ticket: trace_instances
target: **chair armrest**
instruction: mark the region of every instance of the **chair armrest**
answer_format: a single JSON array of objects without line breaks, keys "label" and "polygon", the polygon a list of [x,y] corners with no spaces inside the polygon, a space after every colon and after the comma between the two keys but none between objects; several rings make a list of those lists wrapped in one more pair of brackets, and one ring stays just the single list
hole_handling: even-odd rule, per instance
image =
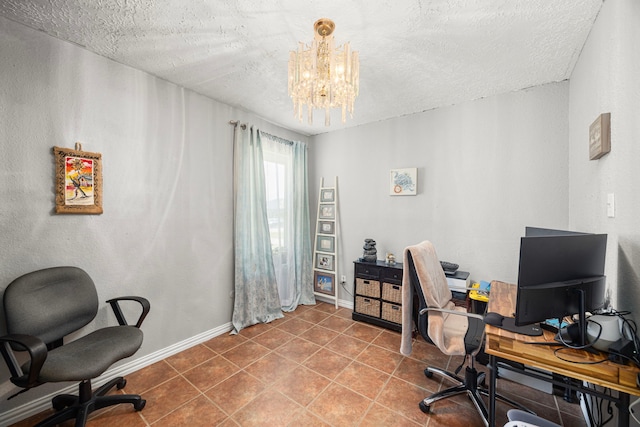
[{"label": "chair armrest", "polygon": [[[41,369],[47,357],[47,348],[45,343],[37,337],[23,334],[11,334],[0,337],[0,351],[11,373],[11,381],[16,385],[26,389],[34,387],[40,384],[37,380]],[[25,375],[15,356],[15,351],[21,351],[26,350],[29,354],[30,358],[29,367],[29,373]]]},{"label": "chair armrest", "polygon": [[139,328],[150,310],[150,304],[148,300],[144,297],[132,296],[125,296],[121,297],[115,298],[105,301],[110,304],[117,319],[119,324],[122,326],[127,326],[128,324],[120,308],[119,301],[135,301],[141,305],[142,312],[135,325],[135,327]]},{"label": "chair armrest", "polygon": [[471,318],[475,318],[484,321],[484,317],[483,316],[479,314],[460,311],[445,309],[436,308],[432,308],[426,307],[428,308],[424,308],[418,313],[421,315],[425,314],[428,311],[436,311],[444,313],[459,315]]}]

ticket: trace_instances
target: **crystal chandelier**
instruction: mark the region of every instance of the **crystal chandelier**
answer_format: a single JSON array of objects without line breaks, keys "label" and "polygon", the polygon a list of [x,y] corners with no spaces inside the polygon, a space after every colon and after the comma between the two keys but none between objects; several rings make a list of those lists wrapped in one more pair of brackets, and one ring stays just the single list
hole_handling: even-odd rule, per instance
[{"label": "crystal chandelier", "polygon": [[309,124],[313,124],[313,109],[325,109],[325,127],[330,125],[330,109],[340,107],[342,111],[342,123],[346,123],[346,116],[347,110],[353,119],[354,103],[359,91],[359,64],[358,53],[350,50],[349,41],[341,47],[335,47],[332,33],[335,28],[334,22],[326,18],[322,18],[314,23],[315,38],[309,46],[299,41],[298,51],[291,51],[288,66],[288,92],[293,101],[294,107],[294,114],[302,123],[303,117],[303,106],[307,105],[307,115]]}]

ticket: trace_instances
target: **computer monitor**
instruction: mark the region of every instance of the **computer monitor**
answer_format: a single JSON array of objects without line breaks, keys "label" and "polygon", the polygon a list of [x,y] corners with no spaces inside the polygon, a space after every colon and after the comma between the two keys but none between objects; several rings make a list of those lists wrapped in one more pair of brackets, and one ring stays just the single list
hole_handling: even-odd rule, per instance
[{"label": "computer monitor", "polygon": [[606,281],[604,274],[607,234],[592,234],[527,227],[526,236],[521,238],[515,320],[515,324],[519,326],[540,322],[550,319],[558,319],[577,314],[580,320],[577,324],[578,332],[572,343],[582,346],[586,344],[586,325],[585,312],[605,307]]}]

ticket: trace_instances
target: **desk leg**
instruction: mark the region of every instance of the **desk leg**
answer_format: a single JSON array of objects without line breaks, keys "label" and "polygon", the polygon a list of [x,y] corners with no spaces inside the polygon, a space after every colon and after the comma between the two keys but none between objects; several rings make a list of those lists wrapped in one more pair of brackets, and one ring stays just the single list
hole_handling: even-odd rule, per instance
[{"label": "desk leg", "polygon": [[630,397],[628,393],[619,392],[619,397],[620,403],[618,407],[618,421],[617,423],[618,427],[629,427],[629,409]]},{"label": "desk leg", "polygon": [[489,355],[490,381],[489,379],[489,427],[495,427],[496,419],[496,397],[497,375],[497,366],[496,357],[492,355]]}]

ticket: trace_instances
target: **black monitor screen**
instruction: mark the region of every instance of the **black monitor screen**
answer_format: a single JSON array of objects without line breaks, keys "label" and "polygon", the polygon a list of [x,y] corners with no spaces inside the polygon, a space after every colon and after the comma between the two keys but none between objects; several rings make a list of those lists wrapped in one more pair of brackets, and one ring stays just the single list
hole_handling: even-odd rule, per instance
[{"label": "black monitor screen", "polygon": [[539,322],[552,318],[561,318],[568,315],[580,314],[580,303],[584,303],[584,309],[590,312],[605,305],[605,278],[604,274],[607,234],[591,234],[528,228],[526,237],[521,238],[520,256],[515,321],[516,325],[524,325]]}]

